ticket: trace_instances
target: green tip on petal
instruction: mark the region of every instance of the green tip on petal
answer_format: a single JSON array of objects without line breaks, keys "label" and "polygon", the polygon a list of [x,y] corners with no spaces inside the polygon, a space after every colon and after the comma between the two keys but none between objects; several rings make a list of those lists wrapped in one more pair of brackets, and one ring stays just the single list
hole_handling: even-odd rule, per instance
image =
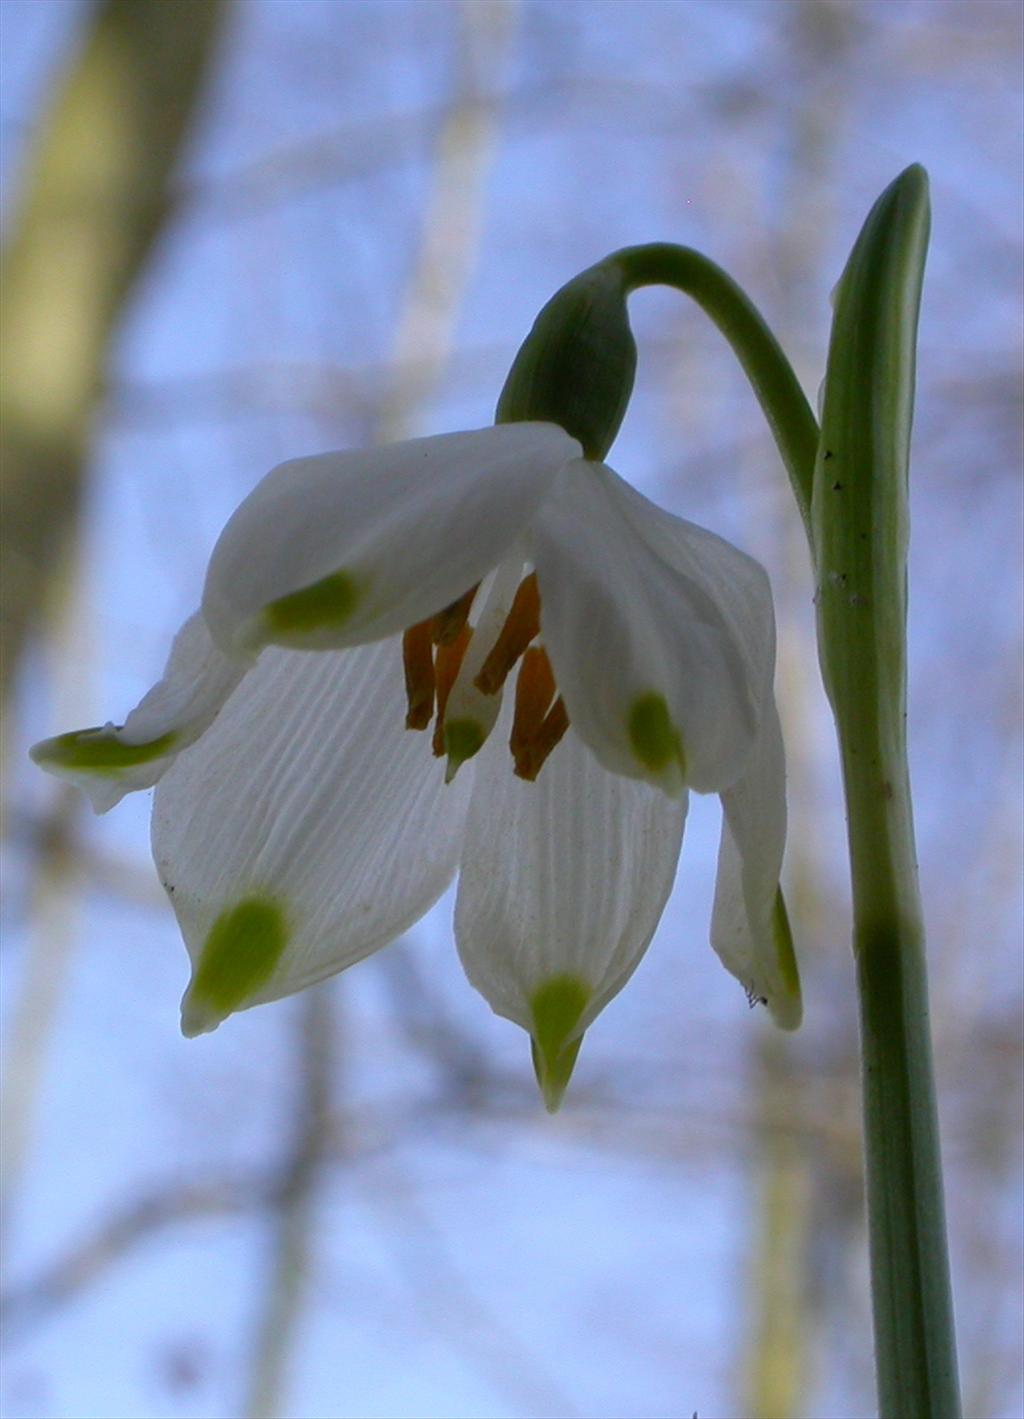
[{"label": "green tip on petal", "polygon": [[671,718],[664,696],[655,691],[643,695],[634,702],[628,716],[628,731],[631,747],[638,761],[650,772],[675,779],[677,773],[681,783],[685,779],[686,761],[680,735]]},{"label": "green tip on petal", "polygon": [[571,1077],[582,1041],[582,1032],[573,1034],[593,992],[581,978],[570,975],[553,976],[534,993],[530,1002],[533,1024],[531,1045],[534,1068],[547,1110],[551,1114],[558,1110]]},{"label": "green tip on petal", "polygon": [[250,897],[223,911],[209,932],[191,982],[182,1002],[182,1031],[188,1038],[213,1030],[230,1014],[245,1004],[270,977],[287,944],[288,937],[284,914],[280,906],[269,898]]},{"label": "green tip on petal", "polygon": [[114,776],[120,771],[154,760],[171,751],[175,741],[175,734],[170,732],[154,740],[139,744],[125,743],[111,725],[74,731],[36,743],[29,752],[33,761],[42,767],[52,770]]},{"label": "green tip on petal", "polygon": [[772,915],[772,933],[780,975],[785,987],[785,993],[770,1001],[770,1008],[775,1023],[783,1029],[794,1030],[800,1025],[802,1018],[802,996],[799,973],[788,915],[783,894],[780,887],[777,892]]},{"label": "green tip on petal", "polygon": [[477,754],[485,741],[486,735],[483,727],[478,721],[468,718],[461,718],[451,721],[446,721],[444,728],[444,748],[448,757],[445,774],[445,783],[451,783],[462,764]]},{"label": "green tip on petal", "polygon": [[351,616],[359,600],[359,591],[353,578],[345,571],[338,571],[308,586],[269,603],[263,611],[263,629],[270,641],[285,644],[295,644],[311,633],[340,629]]}]

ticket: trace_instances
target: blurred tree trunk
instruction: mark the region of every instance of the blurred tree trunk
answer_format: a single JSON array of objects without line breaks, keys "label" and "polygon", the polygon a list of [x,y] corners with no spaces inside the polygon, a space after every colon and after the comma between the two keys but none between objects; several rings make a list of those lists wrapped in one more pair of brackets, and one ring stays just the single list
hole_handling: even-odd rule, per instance
[{"label": "blurred tree trunk", "polygon": [[81,49],[59,87],[27,165],[20,201],[0,267],[2,398],[0,413],[3,512],[0,554],[0,697],[7,698],[29,633],[41,615],[54,570],[76,526],[93,410],[101,391],[111,333],[171,209],[169,181],[212,57],[226,0],[102,0],[94,8]]}]

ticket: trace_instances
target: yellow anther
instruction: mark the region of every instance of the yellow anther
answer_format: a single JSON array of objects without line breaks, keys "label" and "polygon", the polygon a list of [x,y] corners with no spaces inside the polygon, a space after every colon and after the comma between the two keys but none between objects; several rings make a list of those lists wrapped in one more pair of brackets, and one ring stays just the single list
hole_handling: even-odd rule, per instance
[{"label": "yellow anther", "polygon": [[447,702],[473,633],[469,625],[465,623],[452,641],[438,644],[435,661],[435,678],[437,713],[432,743],[433,754],[438,758],[446,753],[444,738],[444,716]]},{"label": "yellow anther", "polygon": [[535,573],[530,573],[520,584],[502,629],[474,681],[475,687],[485,694],[494,694],[500,689],[511,670],[540,630],[540,597]]},{"label": "yellow anther", "polygon": [[435,672],[433,656],[432,622],[428,620],[411,627],[403,634],[403,662],[408,708],[406,718],[406,728],[422,730],[427,728],[433,715],[435,688]]}]

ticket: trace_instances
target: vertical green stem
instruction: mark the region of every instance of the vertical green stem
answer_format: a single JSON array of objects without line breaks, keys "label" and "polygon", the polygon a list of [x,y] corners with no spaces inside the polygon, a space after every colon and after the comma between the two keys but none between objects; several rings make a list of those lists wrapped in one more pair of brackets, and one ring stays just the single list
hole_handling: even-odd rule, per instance
[{"label": "vertical green stem", "polygon": [[905,728],[907,481],[918,310],[928,232],[927,178],[914,166],[887,189],[869,216],[838,288],[821,434],[786,356],[751,302],[721,269],[692,249],[664,244],[627,248],[608,259],[621,269],[627,290],[664,283],[692,297],[725,335],[750,379],[779,447],[809,536],[818,577],[819,646],[823,675],[836,718],[846,793],[861,1026],[866,1171],[879,1403],[883,1419],[958,1419],[960,1408],[928,1009],[923,923],[919,894]]},{"label": "vertical green stem", "polygon": [[907,489],[917,322],[929,225],[927,179],[921,168],[912,166],[885,191],[869,215],[838,286],[812,505],[821,665],[838,729],[847,806],[861,1026],[867,1191],[879,1401],[883,1419],[957,1419],[960,1409],[929,1021],[923,923],[918,882],[906,740]]}]

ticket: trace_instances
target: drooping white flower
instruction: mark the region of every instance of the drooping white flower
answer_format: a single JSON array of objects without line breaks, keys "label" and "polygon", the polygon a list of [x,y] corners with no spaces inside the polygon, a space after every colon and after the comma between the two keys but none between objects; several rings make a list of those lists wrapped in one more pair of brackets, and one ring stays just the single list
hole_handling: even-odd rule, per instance
[{"label": "drooping white flower", "polygon": [[429,908],[460,869],[454,929],[465,972],[495,1010],[531,1033],[537,1072],[550,1108],[562,1097],[584,1031],[631,975],[650,942],[673,884],[690,789],[721,794],[724,813],[711,942],[730,971],[788,1029],[800,1021],[799,983],[778,887],[785,837],[784,754],[773,697],[774,621],[768,578],[758,564],[719,538],[654,506],[554,424],[514,423],[358,453],[327,454],[280,464],[239,505],[211,557],[201,607],[176,636],[165,674],[124,723],[47,739],[32,751],[36,762],[81,784],[103,812],[129,791],[154,785],[153,854],[193,962],[181,1020],[189,1036],[214,1028],[233,1011],[288,995],[347,967],[397,937]]}]

